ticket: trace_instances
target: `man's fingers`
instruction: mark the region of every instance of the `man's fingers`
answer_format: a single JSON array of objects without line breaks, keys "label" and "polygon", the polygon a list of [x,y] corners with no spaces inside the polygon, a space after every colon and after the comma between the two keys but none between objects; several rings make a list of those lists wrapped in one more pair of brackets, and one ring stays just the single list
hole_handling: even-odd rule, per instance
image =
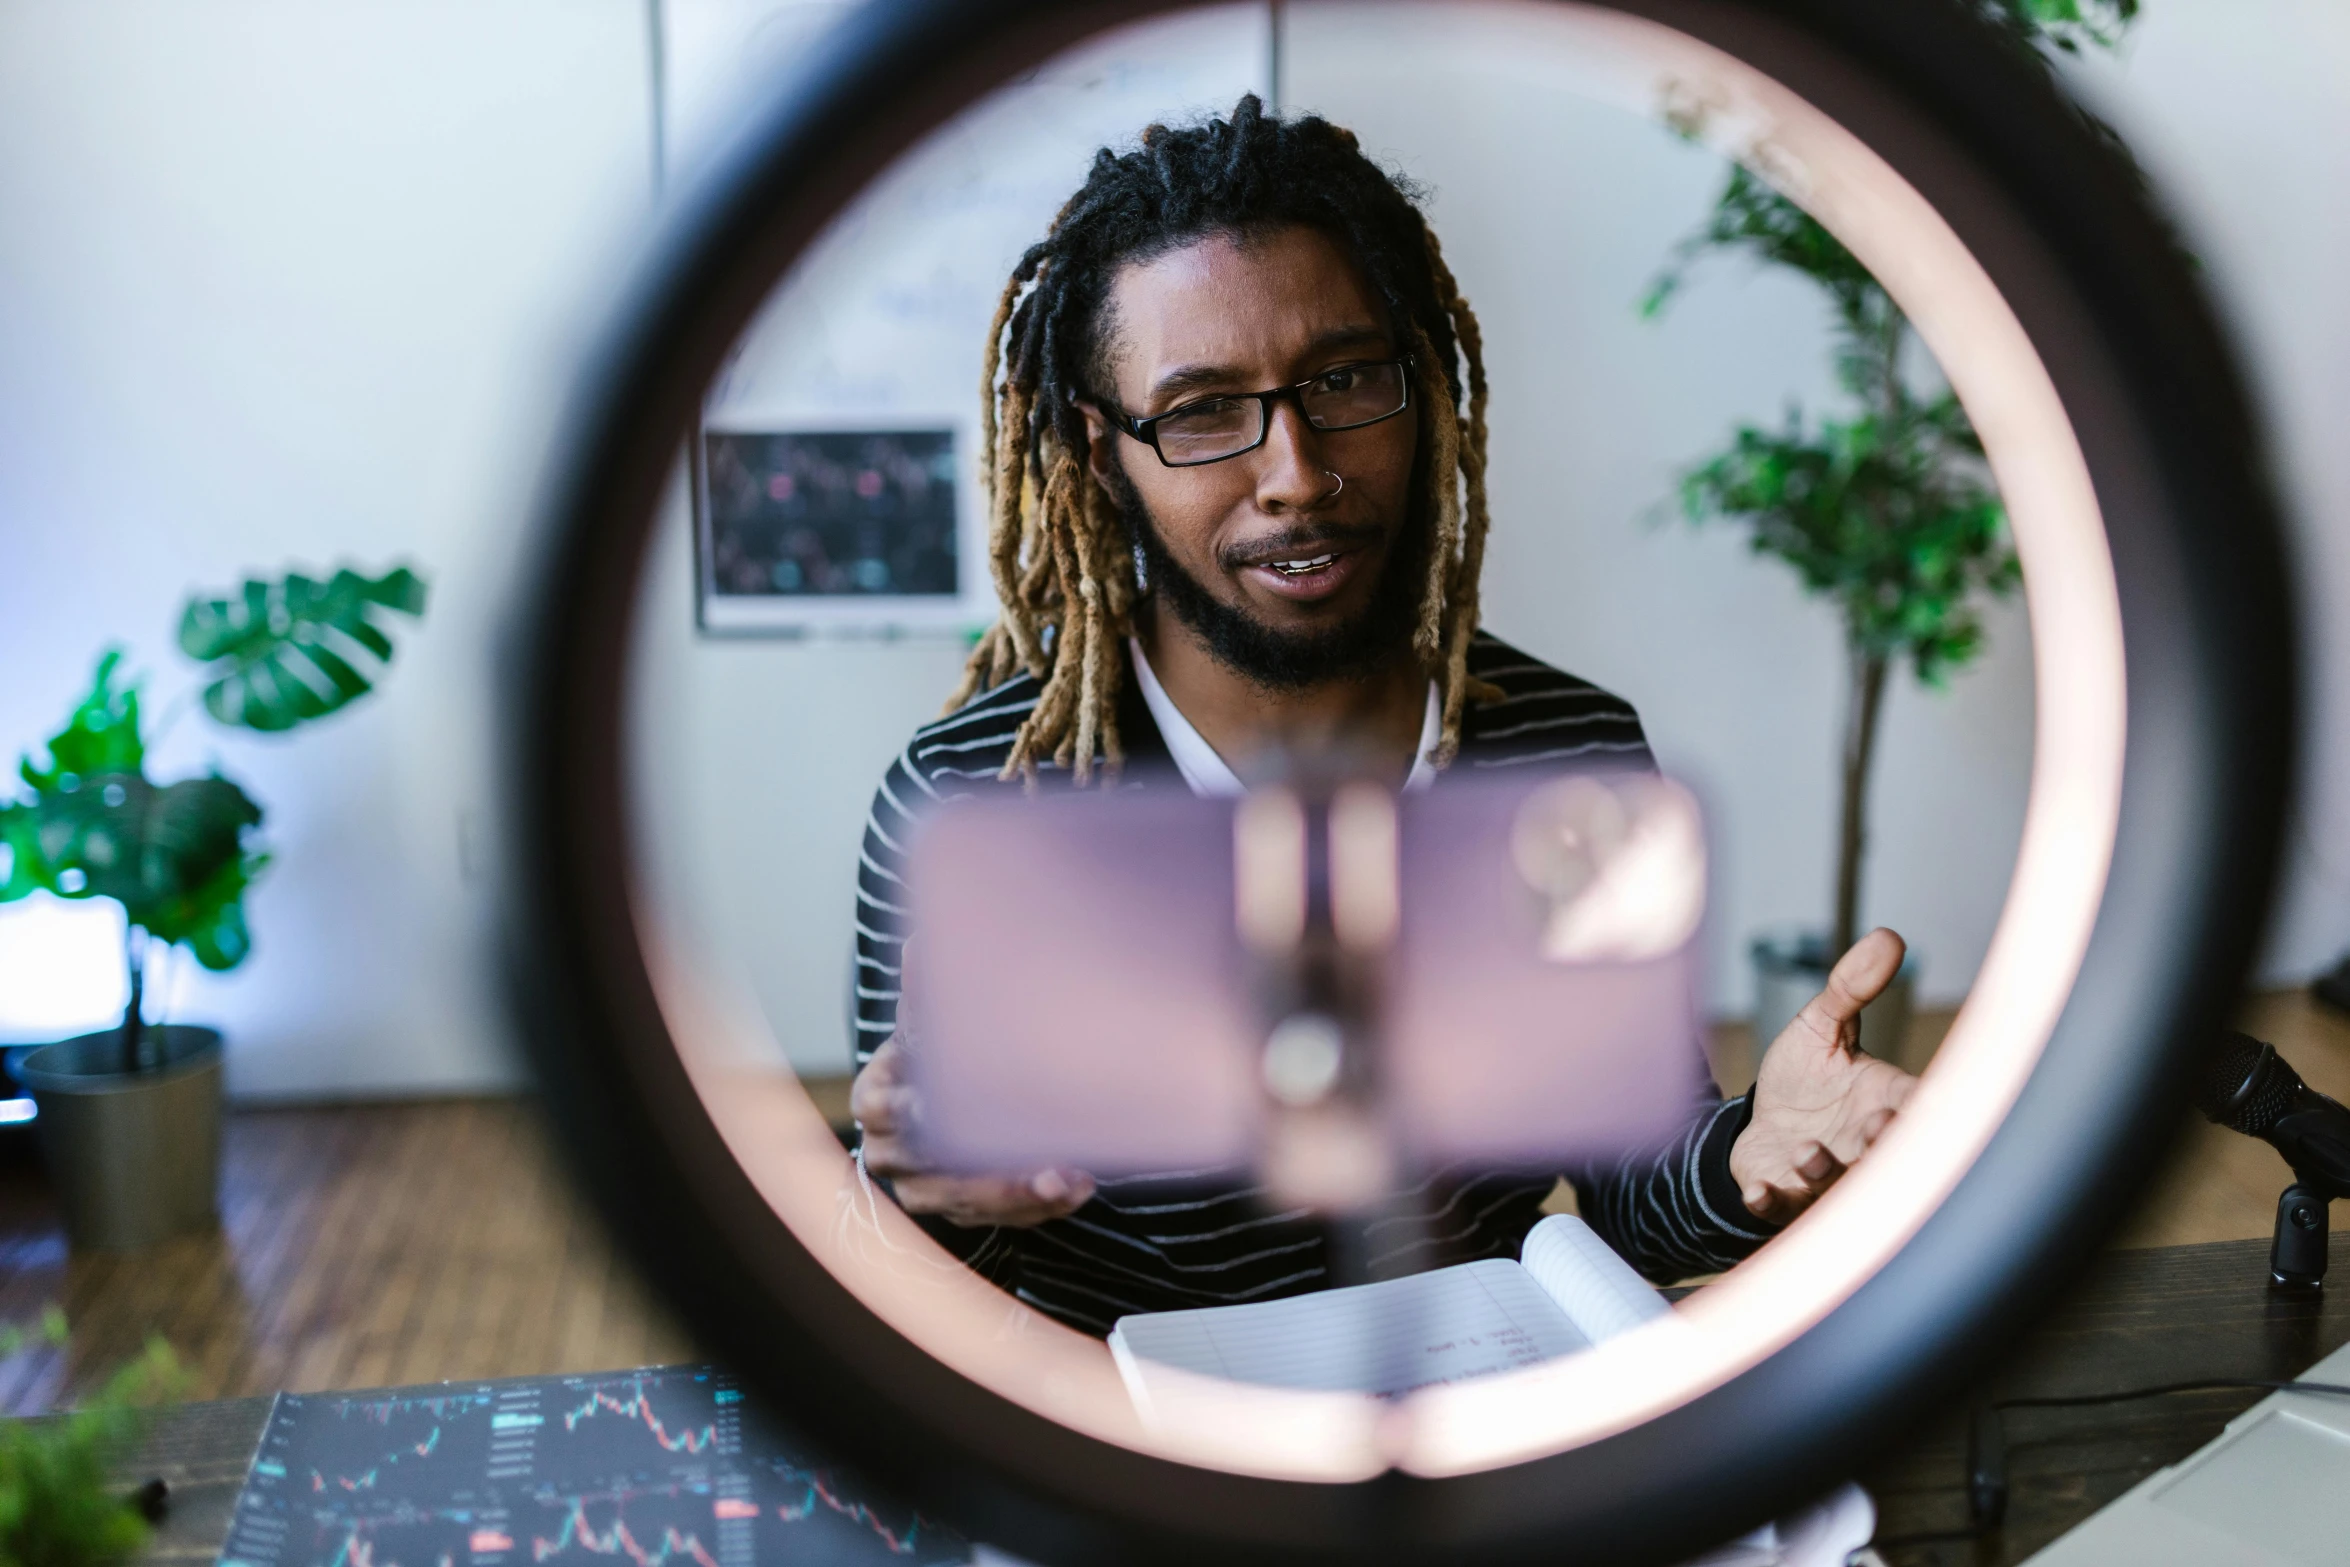
[{"label": "man's fingers", "polygon": [[1897,974],[1907,951],[1901,936],[1881,926],[1858,940],[1833,966],[1823,989],[1803,1009],[1797,1020],[1824,1039],[1839,1039],[1843,1026],[1857,1020],[1862,1009],[1881,994]]},{"label": "man's fingers", "polygon": [[1029,1190],[1040,1203],[1061,1206],[1064,1212],[1073,1211],[1091,1199],[1095,1189],[1093,1178],[1082,1171],[1051,1169],[1039,1173],[1028,1180]]},{"label": "man's fingers", "polygon": [[1762,1185],[1742,1191],[1742,1197],[1751,1213],[1769,1223],[1783,1225],[1790,1222],[1804,1210],[1810,1200],[1808,1195],[1776,1186]]},{"label": "man's fingers", "polygon": [[1835,1183],[1848,1168],[1848,1161],[1820,1142],[1813,1141],[1794,1151],[1782,1176],[1748,1181],[1741,1189],[1741,1197],[1750,1211],[1771,1222],[1783,1224],[1792,1220]]},{"label": "man's fingers", "polygon": [[1814,1142],[1793,1165],[1794,1172],[1802,1181],[1806,1190],[1815,1195],[1826,1188],[1844,1170],[1844,1163],[1826,1145]]},{"label": "man's fingers", "polygon": [[914,1099],[910,1090],[882,1085],[867,1087],[861,1082],[852,1086],[851,1115],[868,1138],[897,1136],[908,1130],[913,1120]]},{"label": "man's fingers", "polygon": [[921,1176],[924,1172],[903,1140],[885,1133],[878,1133],[869,1124],[859,1148],[865,1170],[873,1177],[898,1182],[908,1178]]},{"label": "man's fingers", "polygon": [[1918,1078],[1882,1062],[1868,1061],[1863,1066],[1868,1077],[1865,1096],[1857,1091],[1850,1128],[1834,1137],[1834,1150],[1848,1167],[1873,1146],[1891,1124],[1917,1086]]},{"label": "man's fingers", "polygon": [[873,1055],[852,1081],[850,1100],[851,1116],[868,1134],[901,1135],[909,1131],[918,1119],[919,1097],[906,1075],[906,1052],[900,1035],[893,1034]]},{"label": "man's fingers", "polygon": [[1833,966],[1825,988],[1856,1016],[1860,1008],[1880,995],[1896,976],[1907,951],[1902,937],[1888,928],[1878,927],[1859,939]]},{"label": "man's fingers", "polygon": [[889,1136],[897,1133],[895,1097],[880,1087],[869,1087],[861,1077],[852,1084],[850,1107],[852,1118],[863,1130],[869,1143],[875,1136]]},{"label": "man's fingers", "polygon": [[893,1188],[900,1205],[909,1213],[935,1215],[964,1227],[996,1225],[1028,1227],[1067,1215],[1091,1199],[1093,1180],[1079,1172],[1049,1171],[1026,1177],[917,1175],[894,1181]]},{"label": "man's fingers", "polygon": [[871,1128],[894,1112],[893,1096],[899,1085],[898,1067],[901,1059],[901,1048],[893,1033],[857,1073],[852,1081],[850,1096],[850,1112],[857,1122]]},{"label": "man's fingers", "polygon": [[931,1174],[914,1174],[893,1180],[893,1191],[900,1206],[910,1214],[936,1215],[962,1226],[1033,1222],[1023,1216],[1036,1205],[1024,1181],[1012,1178],[946,1176]]}]

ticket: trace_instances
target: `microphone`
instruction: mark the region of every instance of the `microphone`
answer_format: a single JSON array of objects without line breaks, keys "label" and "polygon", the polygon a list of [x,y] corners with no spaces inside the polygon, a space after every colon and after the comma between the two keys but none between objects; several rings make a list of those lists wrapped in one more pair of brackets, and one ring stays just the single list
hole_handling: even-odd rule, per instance
[{"label": "microphone", "polygon": [[2271,1260],[2272,1280],[2280,1286],[2309,1288],[2321,1284],[2327,1267],[2328,1201],[2350,1194],[2350,1108],[2308,1086],[2270,1045],[2241,1033],[2226,1033],[2207,1060],[2195,1097],[2198,1110],[2212,1122],[2271,1143],[2291,1167],[2296,1179],[2280,1196]]},{"label": "microphone", "polygon": [[2212,1122],[2271,1143],[2293,1168],[2301,1183],[2325,1188],[2327,1197],[2350,1196],[2350,1108],[2310,1088],[2271,1046],[2242,1033],[2230,1033],[2210,1057],[2197,1096],[2198,1109]]}]

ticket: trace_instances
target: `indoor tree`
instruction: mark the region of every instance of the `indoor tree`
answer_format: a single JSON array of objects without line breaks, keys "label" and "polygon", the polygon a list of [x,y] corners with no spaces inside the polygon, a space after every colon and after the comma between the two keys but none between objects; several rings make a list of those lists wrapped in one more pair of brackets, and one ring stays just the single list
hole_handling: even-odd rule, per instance
[{"label": "indoor tree", "polygon": [[[1827,228],[1743,166],[1734,164],[1706,222],[1678,245],[1642,305],[1645,315],[1660,313],[1699,259],[1731,253],[1800,275],[1821,290],[1831,310],[1835,380],[1848,401],[1844,416],[1813,419],[1792,408],[1779,428],[1741,424],[1723,449],[1689,466],[1679,482],[1679,504],[1691,521],[1741,524],[1755,552],[1777,556],[1795,570],[1808,591],[1834,602],[1842,623],[1847,665],[1830,960],[1851,946],[1859,931],[1859,892],[1866,846],[1868,789],[1888,673],[1905,661],[1919,681],[1937,688],[1983,649],[1982,605],[2013,590],[2021,575],[1979,439],[1948,386],[1918,387],[1914,328],[1888,292]],[[2114,46],[2138,10],[2137,0],[1975,0],[1974,9],[2045,64],[2044,47],[2076,54],[2084,44]],[[1701,127],[1682,119],[1677,128],[1692,136]]]},{"label": "indoor tree", "polygon": [[140,682],[124,678],[120,648],[102,653],[89,692],[46,746],[45,760],[20,760],[21,795],[0,800],[0,904],[43,890],[66,899],[112,898],[123,906],[129,997],[120,1027],[122,1071],[160,1063],[145,1051],[144,988],[152,946],[186,946],[208,970],[234,969],[252,948],[242,896],[270,858],[253,840],[263,812],[239,785],[216,771],[162,785],[146,776],[147,751],[198,696],[205,713],[222,724],[277,734],[339,711],[370,690],[393,655],[391,616],[421,617],[427,585],[404,566],[373,579],[345,568],[324,582],[299,574],[245,581],[232,595],[189,599],[177,629],[180,649],[204,667],[150,733],[142,719]]}]

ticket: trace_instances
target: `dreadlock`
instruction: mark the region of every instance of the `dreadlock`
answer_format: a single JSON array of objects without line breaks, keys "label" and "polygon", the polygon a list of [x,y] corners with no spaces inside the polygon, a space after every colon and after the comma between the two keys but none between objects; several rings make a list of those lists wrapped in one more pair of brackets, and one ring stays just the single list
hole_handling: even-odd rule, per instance
[{"label": "dreadlock", "polygon": [[1282,121],[1248,94],[1229,117],[1176,128],[1153,124],[1127,154],[1099,150],[1086,181],[1012,271],[989,329],[982,383],[982,481],[989,512],[989,559],[1002,614],[975,646],[948,712],[1024,669],[1044,682],[1038,701],[1017,732],[1002,777],[1030,776],[1045,757],[1087,782],[1098,754],[1113,771],[1124,760],[1115,717],[1137,585],[1128,521],[1089,470],[1087,426],[1078,404],[1107,379],[1098,331],[1116,271],[1218,233],[1246,235],[1299,224],[1333,237],[1362,270],[1403,332],[1417,369],[1422,442],[1415,501],[1434,532],[1411,644],[1439,685],[1443,730],[1433,761],[1444,766],[1457,751],[1465,701],[1496,694],[1466,673],[1486,531],[1487,387],[1478,325],[1409,189],[1363,155],[1353,134],[1314,116]]}]

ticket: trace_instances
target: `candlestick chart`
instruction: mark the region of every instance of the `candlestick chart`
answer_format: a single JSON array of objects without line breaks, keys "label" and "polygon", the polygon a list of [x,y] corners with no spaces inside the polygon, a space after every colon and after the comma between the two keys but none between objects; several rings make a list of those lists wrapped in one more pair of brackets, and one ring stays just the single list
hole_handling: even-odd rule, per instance
[{"label": "candlestick chart", "polygon": [[332,1424],[333,1440],[322,1443],[314,1461],[292,1472],[316,1494],[335,1492],[346,1496],[436,1488],[452,1475],[462,1476],[486,1466],[488,1428],[482,1417],[495,1396],[484,1386],[456,1390],[318,1397],[317,1420]]},{"label": "candlestick chart", "polygon": [[606,1375],[522,1379],[340,1394],[280,1395],[272,1409],[235,1512],[221,1567],[819,1567],[924,1567],[970,1561],[970,1546],[937,1523],[886,1500],[767,1427],[729,1376],[712,1367],[660,1367]]}]

